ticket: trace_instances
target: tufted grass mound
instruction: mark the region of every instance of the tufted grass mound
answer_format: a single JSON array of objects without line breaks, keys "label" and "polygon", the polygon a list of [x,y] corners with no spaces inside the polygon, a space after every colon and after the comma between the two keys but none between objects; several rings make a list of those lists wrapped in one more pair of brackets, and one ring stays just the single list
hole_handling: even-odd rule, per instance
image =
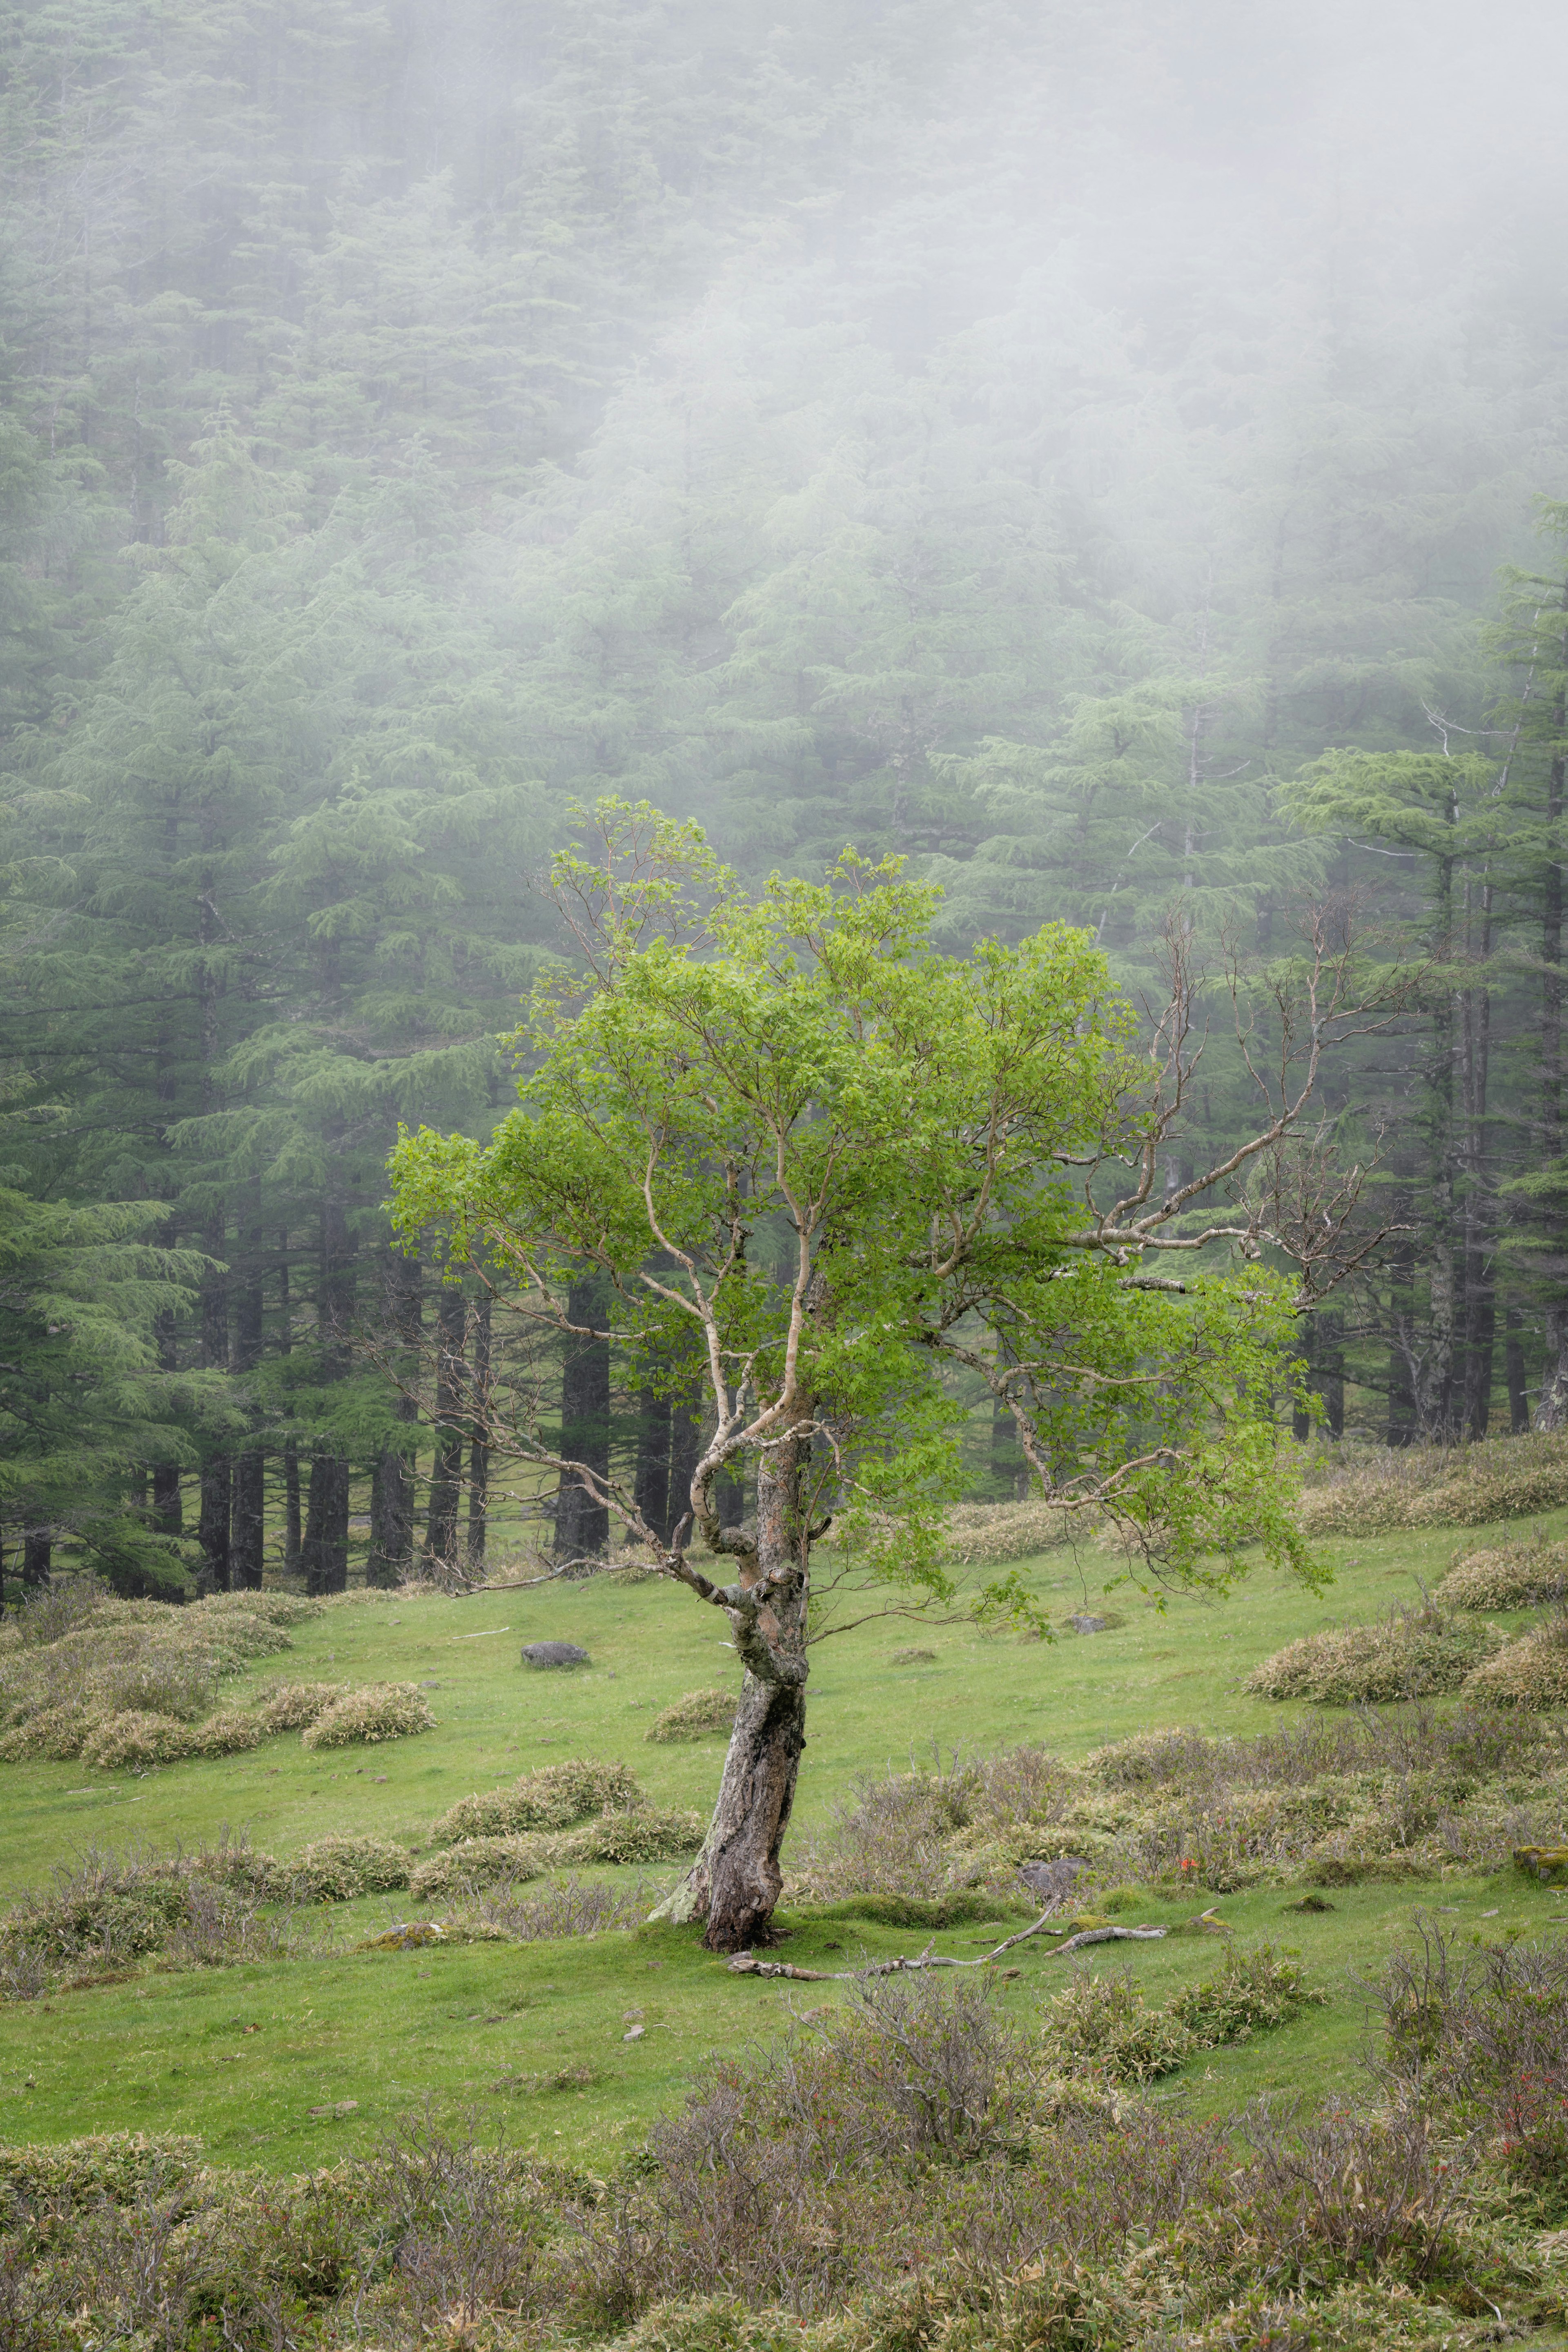
[{"label": "tufted grass mound", "polygon": [[697,1739],[719,1733],[728,1733],[733,1727],[738,1703],[735,1694],[716,1688],[689,1691],[658,1715],[644,1737],[651,1743],[672,1743]]},{"label": "tufted grass mound", "polygon": [[326,1903],[352,1901],[363,1895],[396,1891],[409,1886],[410,1859],[406,1849],[390,1841],[367,1836],[338,1835],[313,1840],[287,1869],[278,1874],[293,1900]]},{"label": "tufted grass mound", "polygon": [[510,1786],[462,1798],[430,1826],[433,1843],[504,1836],[525,1832],[563,1830],[600,1813],[628,1809],[647,1802],[644,1792],[631,1769],[619,1762],[583,1759],[542,1767],[521,1776]]},{"label": "tufted grass mound", "polygon": [[1477,1704],[1537,1710],[1568,1708],[1568,1614],[1557,1614],[1500,1651],[1471,1673],[1463,1688],[1466,1698]]},{"label": "tufted grass mound", "polygon": [[1568,1542],[1547,1543],[1532,1540],[1476,1550],[1458,1560],[1436,1589],[1433,1601],[1441,1607],[1472,1610],[1515,1610],[1562,1601],[1568,1593]]},{"label": "tufted grass mound", "polygon": [[322,1711],[301,1734],[303,1747],[313,1749],[378,1744],[435,1729],[437,1720],[417,1685],[412,1683],[372,1685],[350,1692]]},{"label": "tufted grass mound", "polygon": [[337,1683],[300,1681],[281,1684],[267,1694],[258,1717],[267,1733],[277,1733],[306,1727],[315,1723],[327,1709],[347,1696],[347,1686]]},{"label": "tufted grass mound", "polygon": [[1476,1668],[1503,1646],[1507,1636],[1497,1627],[1447,1613],[1431,1604],[1400,1612],[1373,1623],[1334,1627],[1289,1643],[1254,1669],[1244,1685],[1250,1694],[1276,1700],[1303,1700],[1312,1704],[1341,1706],[1420,1698],[1458,1690]]}]

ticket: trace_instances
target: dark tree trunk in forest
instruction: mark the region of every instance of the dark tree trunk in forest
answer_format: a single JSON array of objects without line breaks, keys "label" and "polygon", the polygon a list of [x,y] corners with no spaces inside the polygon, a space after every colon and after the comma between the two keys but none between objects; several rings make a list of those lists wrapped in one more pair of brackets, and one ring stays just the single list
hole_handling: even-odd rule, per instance
[{"label": "dark tree trunk in forest", "polygon": [[[1391,1252],[1389,1287],[1389,1343],[1386,1442],[1391,1448],[1409,1446],[1415,1433],[1415,1400],[1411,1372],[1415,1345],[1415,1318],[1413,1290],[1414,1255],[1408,1235],[1397,1235]],[[1410,1209],[1409,1195],[1400,1194],[1394,1202],[1392,1223],[1399,1225],[1408,1222]]]},{"label": "dark tree trunk in forest", "polygon": [[489,1291],[482,1286],[475,1305],[472,1359],[469,1380],[469,1466],[466,1548],[467,1564],[471,1570],[482,1569],[485,1559],[489,1501],[489,1480],[492,1302]]},{"label": "dark tree trunk in forest", "polygon": [[[222,1592],[229,1589],[231,1573],[232,1463],[226,1454],[206,1459],[201,1468],[198,1537],[210,1589]],[[201,1360],[206,1369],[227,1370],[229,1361],[227,1276],[223,1271],[213,1271],[204,1279],[201,1305]],[[203,1246],[210,1257],[222,1259],[225,1254],[226,1228],[221,1214],[211,1220],[203,1232]]]},{"label": "dark tree trunk in forest", "polygon": [[[600,1476],[608,1475],[610,1454],[610,1349],[606,1339],[572,1334],[563,1339],[561,1454]],[[609,1511],[575,1475],[563,1473],[555,1504],[554,1552],[563,1560],[602,1555],[609,1538]],[[567,1316],[574,1326],[593,1325],[601,1319],[605,1306],[604,1279],[596,1276],[573,1284],[568,1293]]]},{"label": "dark tree trunk in forest", "polygon": [[773,1605],[759,1612],[759,1638],[748,1642],[736,1633],[747,1669],[714,1811],[701,1853],[661,1911],[674,1919],[705,1919],[704,1945],[716,1952],[738,1952],[766,1937],[784,1880],[779,1854],[789,1822],[805,1738],[809,1541],[802,1505],[810,1440],[797,1436],[774,1444],[758,1458],[756,1565],[742,1568],[738,1581],[749,1586],[763,1577],[783,1577]]},{"label": "dark tree trunk in forest", "polygon": [[260,1590],[263,1583],[265,1555],[265,1454],[258,1449],[248,1449],[235,1464],[230,1570],[233,1589]]},{"label": "dark tree trunk in forest", "polygon": [[[347,1590],[350,1492],[350,1466],[340,1446],[323,1436],[312,1451],[300,1560],[309,1591],[317,1595]],[[321,1379],[328,1383],[342,1380],[347,1372],[353,1303],[353,1265],[345,1212],[342,1201],[329,1197],[321,1210],[319,1286],[317,1295],[317,1336]],[[329,1146],[336,1139],[329,1129]]]},{"label": "dark tree trunk in forest", "polygon": [[[183,1534],[184,1523],[180,1467],[173,1463],[154,1463],[151,1472],[151,1525],[153,1532],[174,1536]],[[154,1327],[159,1369],[172,1372],[178,1368],[176,1321],[171,1310],[160,1312]]]},{"label": "dark tree trunk in forest", "polygon": [[287,1574],[299,1574],[302,1567],[301,1499],[299,1449],[290,1440],[283,1448],[285,1507],[284,1565]]},{"label": "dark tree trunk in forest", "polygon": [[177,1536],[183,1532],[184,1523],[180,1468],[174,1464],[157,1464],[153,1466],[151,1476],[151,1526],[155,1532]]},{"label": "dark tree trunk in forest", "polygon": [[649,1385],[638,1391],[637,1450],[634,1485],[634,1500],[646,1524],[668,1542],[670,1513],[670,1437],[668,1400]]},{"label": "dark tree trunk in forest", "polygon": [[310,1593],[316,1596],[347,1590],[350,1486],[349,1465],[337,1451],[324,1448],[314,1453],[310,1465],[305,1529],[301,1548],[301,1563]]},{"label": "dark tree trunk in forest", "polygon": [[[384,1441],[373,1472],[371,1542],[366,1582],[386,1590],[404,1582],[412,1574],[416,1510],[416,1397],[405,1389],[396,1398],[393,1412],[401,1431]],[[386,1316],[396,1369],[411,1388],[416,1373],[416,1358],[422,1318],[422,1273],[417,1256],[391,1252],[386,1267]]]},{"label": "dark tree trunk in forest", "polygon": [[1509,1399],[1510,1433],[1516,1435],[1527,1433],[1531,1426],[1526,1381],[1526,1368],[1522,1338],[1523,1316],[1520,1307],[1510,1305],[1505,1312],[1505,1377]]},{"label": "dark tree trunk in forest", "polygon": [[449,1286],[441,1289],[437,1307],[437,1355],[434,1418],[436,1456],[430,1480],[424,1557],[425,1566],[453,1570],[458,1565],[458,1537],[464,1436],[466,1301],[460,1289]]},{"label": "dark tree trunk in forest", "polygon": [[[253,1445],[239,1454],[234,1467],[230,1581],[235,1589],[260,1590],[263,1582],[265,1536],[265,1453]],[[263,1297],[259,1264],[262,1244],[261,1232],[251,1223],[245,1236],[244,1254],[249,1261],[245,1282],[237,1294],[234,1368],[239,1377],[253,1372],[261,1363],[263,1349]]]},{"label": "dark tree trunk in forest", "polygon": [[702,1448],[702,1391],[700,1382],[668,1392],[647,1386],[639,1392],[637,1454],[633,1496],[647,1525],[668,1543],[681,1521],[691,1515],[690,1486]]},{"label": "dark tree trunk in forest", "polygon": [[1342,1437],[1344,1426],[1345,1391],[1343,1344],[1344,1326],[1342,1311],[1329,1309],[1317,1318],[1317,1360],[1320,1368],[1319,1385],[1325,1404],[1326,1424],[1330,1436],[1336,1441]]}]

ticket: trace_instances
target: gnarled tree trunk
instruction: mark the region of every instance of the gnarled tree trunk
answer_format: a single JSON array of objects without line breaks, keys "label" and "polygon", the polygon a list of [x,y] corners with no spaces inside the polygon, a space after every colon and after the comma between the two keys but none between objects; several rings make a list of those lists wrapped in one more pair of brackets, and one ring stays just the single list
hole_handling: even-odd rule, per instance
[{"label": "gnarled tree trunk", "polygon": [[737,1579],[743,1590],[765,1584],[769,1592],[750,1626],[737,1612],[731,1614],[746,1674],[715,1808],[701,1853],[660,1914],[676,1920],[705,1919],[707,1948],[733,1953],[765,1939],[783,1884],[780,1852],[790,1818],[805,1738],[809,1539],[802,1493],[810,1440],[797,1435],[775,1444],[759,1456],[756,1552]]}]

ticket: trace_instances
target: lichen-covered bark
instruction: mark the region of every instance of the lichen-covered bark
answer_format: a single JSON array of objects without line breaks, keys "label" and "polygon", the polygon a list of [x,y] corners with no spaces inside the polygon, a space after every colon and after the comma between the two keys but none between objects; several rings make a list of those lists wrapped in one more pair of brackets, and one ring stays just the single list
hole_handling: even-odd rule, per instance
[{"label": "lichen-covered bark", "polygon": [[789,1822],[805,1738],[809,1543],[801,1495],[810,1441],[791,1435],[761,1456],[755,1555],[742,1564],[737,1583],[758,1597],[756,1611],[730,1612],[746,1675],[713,1815],[700,1855],[661,1912],[669,1918],[705,1920],[708,1948],[733,1953],[765,1939],[783,1882],[779,1851]]}]

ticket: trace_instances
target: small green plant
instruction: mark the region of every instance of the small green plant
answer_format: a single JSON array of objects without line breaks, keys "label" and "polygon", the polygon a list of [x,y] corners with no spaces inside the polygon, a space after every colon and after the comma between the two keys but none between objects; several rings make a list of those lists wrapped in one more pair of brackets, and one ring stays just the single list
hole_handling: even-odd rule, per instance
[{"label": "small green plant", "polygon": [[1266,1942],[1252,1947],[1227,1947],[1216,1974],[1178,1992],[1169,2004],[1169,2013],[1205,2046],[1219,2046],[1292,2021],[1306,2006],[1324,2004],[1328,1995],[1308,1982],[1306,1972],[1292,1955],[1281,1953]]}]

